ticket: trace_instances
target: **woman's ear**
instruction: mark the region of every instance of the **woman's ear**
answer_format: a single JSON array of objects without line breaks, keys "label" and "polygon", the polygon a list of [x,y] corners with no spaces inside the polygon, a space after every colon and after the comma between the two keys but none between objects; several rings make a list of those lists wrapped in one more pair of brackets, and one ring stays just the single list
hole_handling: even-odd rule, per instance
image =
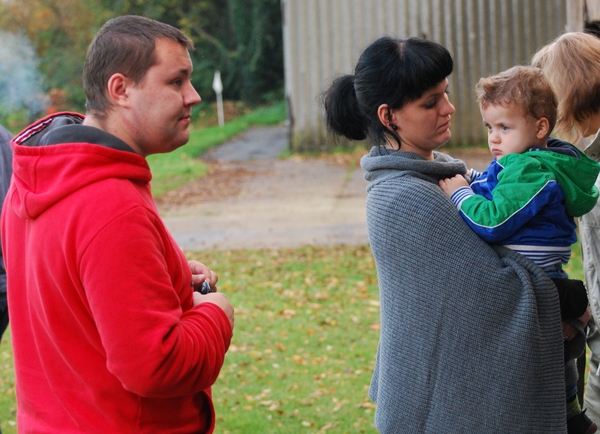
[{"label": "woman's ear", "polygon": [[536,138],[538,139],[542,139],[547,138],[550,134],[550,125],[548,120],[546,117],[542,117],[536,121]]},{"label": "woman's ear", "polygon": [[387,104],[383,104],[379,106],[377,113],[380,121],[384,127],[388,129],[397,130],[397,127],[393,119],[393,114],[388,105]]}]

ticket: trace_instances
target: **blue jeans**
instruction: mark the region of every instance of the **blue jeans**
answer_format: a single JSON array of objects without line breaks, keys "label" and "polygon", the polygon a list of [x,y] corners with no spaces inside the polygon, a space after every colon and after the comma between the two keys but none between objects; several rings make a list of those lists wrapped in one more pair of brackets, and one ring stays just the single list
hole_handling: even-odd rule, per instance
[{"label": "blue jeans", "polygon": [[557,263],[546,267],[542,267],[542,268],[550,278],[568,278],[568,274],[563,270],[562,265],[561,263]]}]

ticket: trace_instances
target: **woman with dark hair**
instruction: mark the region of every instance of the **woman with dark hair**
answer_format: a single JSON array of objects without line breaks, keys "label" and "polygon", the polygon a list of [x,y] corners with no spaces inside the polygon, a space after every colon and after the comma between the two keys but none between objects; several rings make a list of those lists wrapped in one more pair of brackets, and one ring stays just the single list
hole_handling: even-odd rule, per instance
[{"label": "woman with dark hair", "polygon": [[339,77],[323,95],[326,122],[330,131],[353,140],[371,139],[376,146],[360,161],[368,179],[367,220],[370,243],[377,267],[381,304],[381,327],[379,347],[369,395],[377,404],[375,423],[379,431],[385,433],[565,433],[563,348],[558,297],[551,280],[533,262],[501,246],[489,246],[471,231],[438,185],[439,180],[468,172],[464,163],[436,150],[450,139],[450,119],[455,110],[448,97],[448,78],[454,67],[449,51],[437,43],[416,38],[402,39],[384,37],[371,44],[360,57],[354,74]]}]

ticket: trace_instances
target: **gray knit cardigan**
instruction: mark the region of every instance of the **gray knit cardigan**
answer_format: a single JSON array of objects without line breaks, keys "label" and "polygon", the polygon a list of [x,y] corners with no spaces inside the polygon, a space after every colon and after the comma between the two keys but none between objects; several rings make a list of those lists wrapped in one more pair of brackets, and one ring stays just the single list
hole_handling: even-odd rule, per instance
[{"label": "gray knit cardigan", "polygon": [[566,433],[563,345],[557,292],[548,277],[528,259],[506,248],[489,246],[471,231],[438,185],[439,179],[465,173],[465,164],[437,151],[433,162],[413,153],[392,151],[376,147],[360,161],[368,181],[367,218],[369,238],[377,269],[381,301],[379,346],[369,394],[376,404],[375,425],[381,433]]}]

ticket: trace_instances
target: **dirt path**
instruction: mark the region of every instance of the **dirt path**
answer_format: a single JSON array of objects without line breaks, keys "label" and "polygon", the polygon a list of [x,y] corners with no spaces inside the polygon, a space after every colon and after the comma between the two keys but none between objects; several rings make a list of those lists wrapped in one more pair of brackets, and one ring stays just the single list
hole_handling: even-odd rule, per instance
[{"label": "dirt path", "polygon": [[[210,151],[205,158],[211,166],[211,173],[197,182],[171,193],[158,202],[163,219],[176,240],[184,250],[278,248],[330,244],[355,244],[367,242],[365,211],[366,189],[367,183],[358,164],[359,155],[340,157],[306,158],[294,157],[283,159],[275,158],[285,150],[288,137],[284,126],[249,130],[237,138]],[[474,153],[452,153],[458,158],[462,158],[473,167],[482,170],[487,166],[490,157],[486,150]]]}]

